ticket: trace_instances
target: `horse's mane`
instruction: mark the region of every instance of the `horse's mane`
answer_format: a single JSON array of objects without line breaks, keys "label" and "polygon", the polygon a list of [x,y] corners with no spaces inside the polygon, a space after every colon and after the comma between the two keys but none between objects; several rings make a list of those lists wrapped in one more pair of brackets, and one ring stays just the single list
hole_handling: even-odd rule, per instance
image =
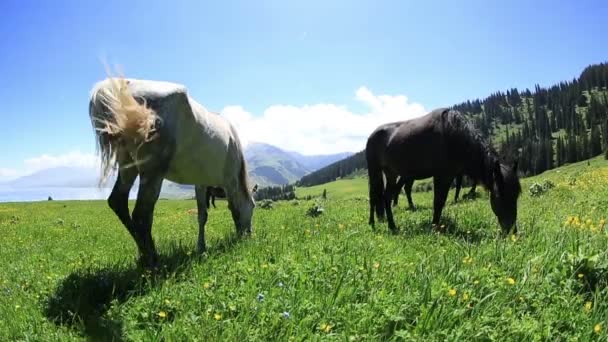
[{"label": "horse's mane", "polygon": [[486,188],[490,188],[494,182],[493,172],[495,168],[496,163],[499,159],[498,155],[492,146],[480,133],[473,125],[470,120],[457,110],[446,110],[441,113],[442,128],[444,132],[456,140],[469,160],[469,166],[468,164],[464,172],[471,178],[482,183]]}]

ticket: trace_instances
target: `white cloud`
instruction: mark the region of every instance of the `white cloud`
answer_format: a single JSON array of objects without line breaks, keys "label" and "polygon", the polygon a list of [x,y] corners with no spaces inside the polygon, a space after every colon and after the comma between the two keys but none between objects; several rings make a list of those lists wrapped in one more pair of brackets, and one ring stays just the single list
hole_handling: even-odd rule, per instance
[{"label": "white cloud", "polygon": [[7,181],[14,179],[20,176],[20,175],[19,171],[15,169],[5,168],[0,168],[0,182]]},{"label": "white cloud", "polygon": [[87,153],[83,153],[79,151],[74,151],[59,155],[52,155],[44,154],[40,156],[29,158],[24,161],[25,170],[30,173],[45,169],[66,166],[82,168],[95,168],[99,166],[99,157],[93,154]]},{"label": "white cloud", "polygon": [[53,155],[45,154],[30,158],[24,160],[22,166],[17,168],[0,168],[0,182],[5,182],[45,169],[67,166],[71,167],[95,169],[99,167],[99,157],[91,153],[85,153],[78,151],[72,151],[67,153],[58,155]]},{"label": "white cloud", "polygon": [[364,104],[368,109],[363,113],[354,113],[346,107],[333,104],[316,104],[299,107],[287,105],[274,105],[269,107],[259,116],[255,116],[240,106],[227,106],[222,111],[222,115],[228,118],[236,127],[242,140],[245,144],[252,141],[269,143],[286,150],[295,151],[305,154],[325,154],[349,151],[355,152],[363,149],[368,136],[378,126],[384,123],[405,120],[423,115],[427,112],[421,104],[409,102],[406,96],[400,95],[375,95],[365,87],[360,87],[356,92],[356,99]]}]

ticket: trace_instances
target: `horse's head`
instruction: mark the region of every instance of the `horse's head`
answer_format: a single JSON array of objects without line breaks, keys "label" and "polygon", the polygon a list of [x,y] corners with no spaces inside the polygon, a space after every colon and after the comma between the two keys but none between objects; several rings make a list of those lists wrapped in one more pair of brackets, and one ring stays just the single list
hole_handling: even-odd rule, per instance
[{"label": "horse's head", "polygon": [[493,171],[494,182],[490,190],[490,197],[491,207],[498,219],[503,232],[509,232],[515,226],[517,217],[517,203],[521,188],[517,171],[517,162],[512,166],[501,164],[497,161],[494,166]]}]

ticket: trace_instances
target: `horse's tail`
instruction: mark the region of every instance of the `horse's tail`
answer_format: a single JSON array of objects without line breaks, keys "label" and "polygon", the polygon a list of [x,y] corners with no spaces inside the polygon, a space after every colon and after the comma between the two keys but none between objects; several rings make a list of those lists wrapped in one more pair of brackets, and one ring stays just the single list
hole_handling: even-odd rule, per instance
[{"label": "horse's tail", "polygon": [[101,157],[102,176],[100,181],[101,185],[117,163],[117,155],[121,145],[119,138],[130,140],[137,147],[153,138],[157,116],[154,110],[148,107],[145,102],[139,103],[133,96],[130,90],[127,79],[110,77],[96,85],[92,91],[89,108],[89,113],[97,138],[97,150]]},{"label": "horse's tail", "polygon": [[369,224],[374,225],[374,209],[379,220],[383,220],[385,211],[384,202],[384,185],[382,168],[377,153],[371,143],[373,136],[368,140],[366,148],[366,156],[368,172],[369,190],[370,212]]}]

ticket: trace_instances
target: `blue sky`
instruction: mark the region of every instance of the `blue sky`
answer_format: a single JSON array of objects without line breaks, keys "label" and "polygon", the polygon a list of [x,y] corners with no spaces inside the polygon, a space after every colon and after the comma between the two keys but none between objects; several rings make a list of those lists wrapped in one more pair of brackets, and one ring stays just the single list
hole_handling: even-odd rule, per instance
[{"label": "blue sky", "polygon": [[[94,142],[87,111],[89,89],[106,74],[99,58],[121,65],[127,77],[175,81],[186,85],[193,97],[211,110],[224,112],[252,140],[262,140],[306,153],[334,152],[335,148],[357,150],[361,148],[362,127],[353,127],[356,138],[348,139],[349,123],[372,126],[383,119],[419,115],[420,111],[485,96],[494,91],[551,84],[576,77],[585,66],[608,60],[608,42],[605,20],[608,16],[608,4],[604,1],[445,1],[208,1],[30,1],[5,0],[0,3],[0,45],[0,78],[4,83],[0,88],[0,97],[3,138],[0,142],[0,179],[79,158],[88,159],[94,151]],[[329,120],[315,129],[322,137],[293,128],[283,137],[273,136],[282,123],[301,123],[304,116]],[[252,133],[251,127],[267,128],[263,135]],[[341,125],[338,137],[330,125]]]}]

